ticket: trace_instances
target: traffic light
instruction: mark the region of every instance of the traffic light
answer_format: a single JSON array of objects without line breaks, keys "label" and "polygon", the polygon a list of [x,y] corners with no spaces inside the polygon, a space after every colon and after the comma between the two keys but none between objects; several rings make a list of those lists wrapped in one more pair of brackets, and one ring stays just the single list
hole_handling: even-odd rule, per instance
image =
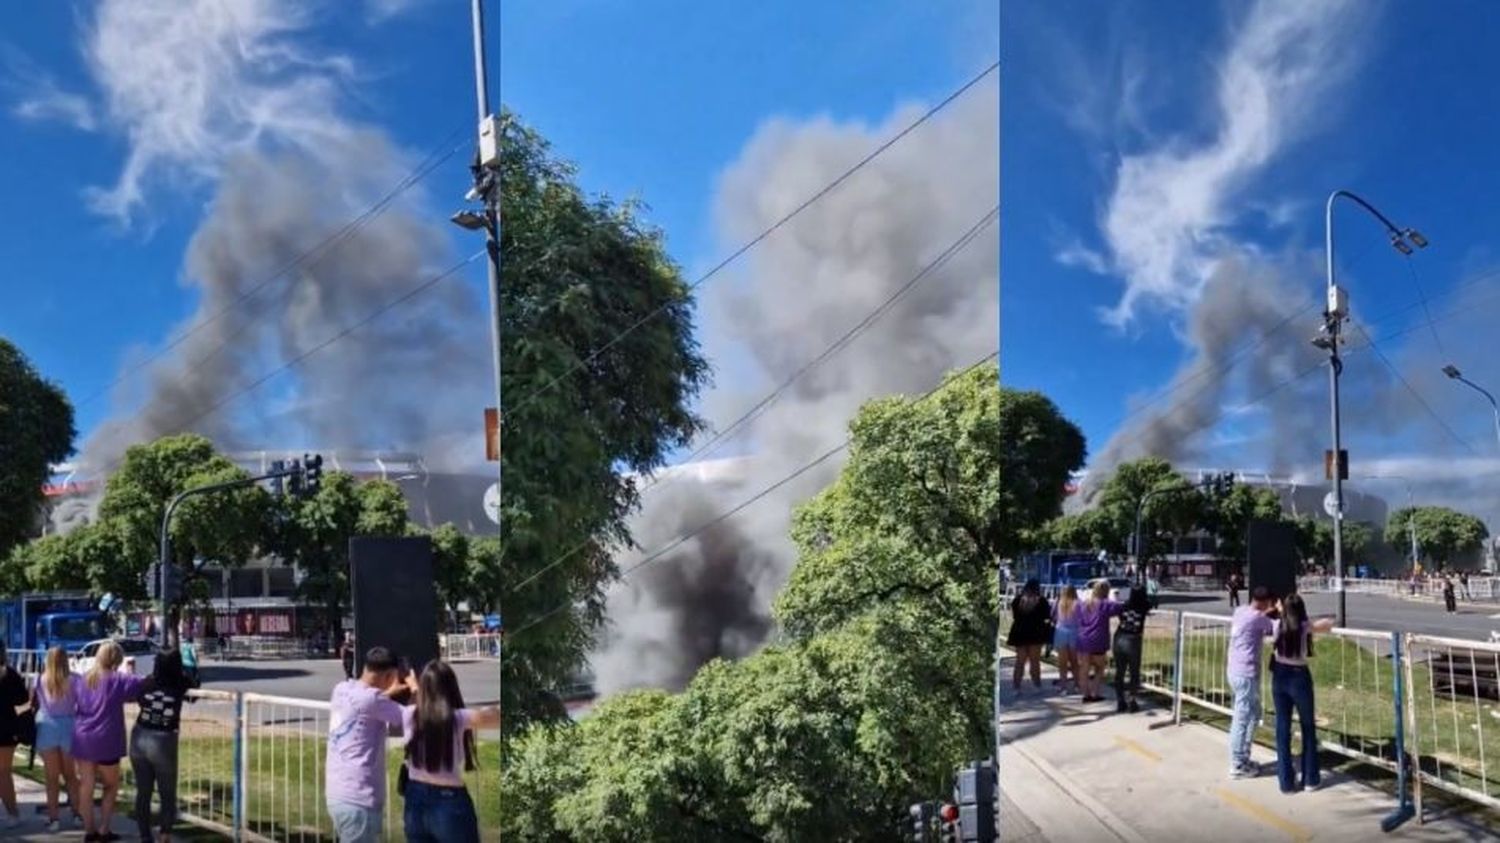
[{"label": "traffic light", "polygon": [[156,600],[160,593],[160,568],[159,563],[153,563],[148,567],[145,577],[145,585],[148,598],[152,600]]},{"label": "traffic light", "polygon": [[294,460],[288,466],[291,472],[287,477],[287,492],[294,497],[299,497],[303,494],[304,482],[304,472],[300,463]]},{"label": "traffic light", "polygon": [[286,466],[285,461],[277,460],[271,463],[270,468],[272,474],[278,475],[271,478],[271,488],[274,495],[280,497],[285,493],[284,478],[279,474],[284,471]]},{"label": "traffic light", "polygon": [[940,808],[938,814],[940,834],[939,838],[942,843],[957,843],[961,842],[960,809],[952,803],[945,803]]},{"label": "traffic light", "polygon": [[305,476],[304,493],[309,496],[315,496],[320,488],[323,458],[319,455],[305,455],[303,463]]},{"label": "traffic light", "polygon": [[1233,489],[1235,481],[1235,475],[1231,472],[1226,472],[1219,475],[1219,494],[1226,497]]},{"label": "traffic light", "polygon": [[181,569],[174,564],[168,563],[165,568],[165,575],[162,579],[160,598],[164,604],[170,604],[176,602],[183,594],[183,581]]},{"label": "traffic light", "polygon": [[998,796],[995,768],[991,761],[973,762],[958,771],[954,794],[957,807],[959,840],[963,843],[995,843],[998,839],[996,819]]},{"label": "traffic light", "polygon": [[911,840],[915,843],[930,843],[933,823],[936,816],[935,805],[929,801],[912,805],[909,811],[912,822],[912,833]]}]

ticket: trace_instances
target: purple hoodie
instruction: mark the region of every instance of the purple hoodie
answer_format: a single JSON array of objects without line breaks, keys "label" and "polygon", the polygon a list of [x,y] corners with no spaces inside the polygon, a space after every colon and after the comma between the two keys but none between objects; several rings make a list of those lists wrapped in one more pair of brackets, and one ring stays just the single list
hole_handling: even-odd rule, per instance
[{"label": "purple hoodie", "polygon": [[1077,644],[1078,652],[1085,654],[1101,654],[1109,652],[1109,619],[1120,614],[1125,607],[1122,603],[1106,599],[1101,601],[1091,602],[1087,600],[1081,602],[1078,611],[1078,622],[1079,630]]}]

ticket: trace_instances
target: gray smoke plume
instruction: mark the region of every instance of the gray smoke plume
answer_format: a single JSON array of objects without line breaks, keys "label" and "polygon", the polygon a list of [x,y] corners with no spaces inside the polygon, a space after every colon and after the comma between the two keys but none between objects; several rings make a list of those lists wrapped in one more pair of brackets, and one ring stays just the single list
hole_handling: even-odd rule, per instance
[{"label": "gray smoke plume", "polygon": [[[998,96],[993,77],[880,157],[751,252],[740,275],[718,280],[708,295],[707,344],[719,371],[718,389],[705,400],[705,414],[721,427],[740,416],[772,389],[822,352],[998,204]],[[925,393],[948,371],[972,363],[998,345],[998,230],[993,225],[845,349],[801,378],[712,457],[743,451],[752,456],[733,464],[724,481],[668,478],[645,494],[643,510],[631,525],[642,548],[649,553],[743,502],[847,438],[847,425],[861,404],[879,395]],[[795,560],[788,534],[790,511],[835,478],[841,463],[832,459],[624,580],[610,595],[610,633],[592,662],[601,692],[645,685],[678,688],[708,659],[752,653],[773,632],[769,606]],[[720,180],[716,221],[726,252],[768,227],[921,113],[915,106],[898,109],[880,126],[867,127],[820,119],[799,123],[777,119],[763,126]]]},{"label": "gray smoke plume", "polygon": [[[84,53],[111,119],[131,140],[129,156],[116,186],[90,193],[94,209],[130,225],[149,209],[145,198],[155,183],[214,185],[214,196],[184,258],[183,283],[195,294],[196,308],[172,334],[186,337],[143,369],[137,356],[113,397],[115,412],[85,441],[80,462],[98,479],[117,463],[129,445],[189,430],[207,435],[221,447],[417,448],[461,427],[484,402],[486,335],[473,318],[473,294],[460,278],[446,278],[366,324],[373,312],[404,297],[457,260],[419,189],[409,191],[335,237],[407,177],[417,163],[381,132],[346,117],[339,83],[351,73],[349,62],[304,50],[298,39],[314,15],[290,0],[248,0],[231,8],[209,0],[101,2],[85,33]],[[75,527],[94,505],[82,499],[54,512],[55,527]]]}]

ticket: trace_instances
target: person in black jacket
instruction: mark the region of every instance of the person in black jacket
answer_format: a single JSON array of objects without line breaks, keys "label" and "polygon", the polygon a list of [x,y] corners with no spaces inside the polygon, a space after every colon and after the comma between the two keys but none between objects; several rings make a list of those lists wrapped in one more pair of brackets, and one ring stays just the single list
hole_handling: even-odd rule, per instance
[{"label": "person in black jacket", "polygon": [[[138,718],[130,736],[129,756],[136,783],[135,818],[142,840],[168,841],[177,817],[178,740],[181,710],[189,690],[198,686],[196,675],[184,669],[181,649],[171,649],[158,654],[148,690],[141,695]],[[160,794],[160,814],[156,826],[160,836],[152,838],[151,801],[154,790]]]},{"label": "person in black jacket", "polygon": [[1034,578],[1027,581],[1021,592],[1011,603],[1012,625],[1006,643],[1016,651],[1016,659],[1013,676],[1013,685],[1016,690],[1020,689],[1022,679],[1028,665],[1033,684],[1041,688],[1040,670],[1041,650],[1051,642],[1053,632],[1050,605],[1041,593],[1039,581]]},{"label": "person in black jacket", "polygon": [[0,676],[0,799],[6,811],[3,827],[7,829],[16,828],[21,825],[13,777],[14,754],[20,739],[20,718],[16,709],[29,703],[29,693],[25,682],[21,675],[9,665],[8,656],[4,643],[0,642]]}]

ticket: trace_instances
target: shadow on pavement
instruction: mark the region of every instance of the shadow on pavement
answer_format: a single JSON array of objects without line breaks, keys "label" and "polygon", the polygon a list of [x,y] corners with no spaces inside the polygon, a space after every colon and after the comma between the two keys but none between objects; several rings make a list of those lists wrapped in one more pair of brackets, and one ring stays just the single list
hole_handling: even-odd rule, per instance
[{"label": "shadow on pavement", "polygon": [[274,668],[208,664],[200,666],[200,676],[203,683],[217,682],[221,683],[306,677],[315,675],[312,671],[292,668]]}]

